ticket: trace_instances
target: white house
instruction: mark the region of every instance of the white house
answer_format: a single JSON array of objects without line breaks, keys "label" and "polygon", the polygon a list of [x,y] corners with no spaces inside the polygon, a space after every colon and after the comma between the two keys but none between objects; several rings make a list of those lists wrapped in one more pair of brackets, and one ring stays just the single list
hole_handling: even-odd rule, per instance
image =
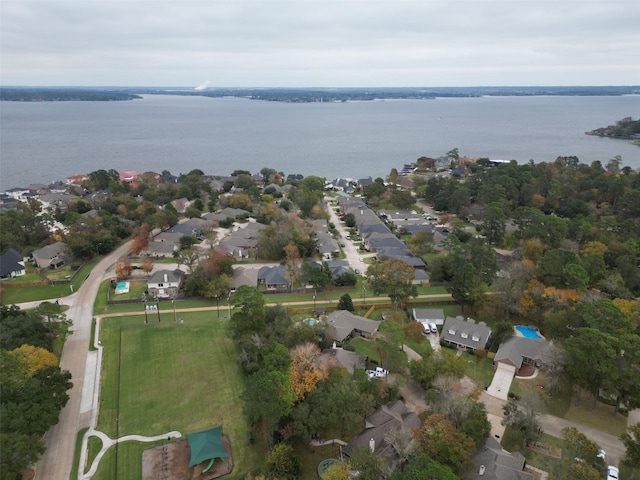
[{"label": "white house", "polygon": [[148,288],[149,294],[155,298],[172,298],[176,297],[182,285],[185,273],[178,269],[175,270],[162,270],[154,273],[148,281]]}]

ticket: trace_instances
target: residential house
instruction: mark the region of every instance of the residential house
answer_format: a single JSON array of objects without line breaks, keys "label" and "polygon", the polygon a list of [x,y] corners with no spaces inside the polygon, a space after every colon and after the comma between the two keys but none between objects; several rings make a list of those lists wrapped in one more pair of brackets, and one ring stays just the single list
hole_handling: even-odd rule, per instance
[{"label": "residential house", "polygon": [[258,285],[264,285],[268,291],[282,291],[284,290],[289,291],[291,288],[291,282],[287,271],[282,265],[278,265],[274,266],[264,266],[259,269],[257,279]]},{"label": "residential house", "polygon": [[141,174],[139,171],[122,171],[120,172],[119,173],[119,178],[120,182],[128,183],[130,185],[135,188],[137,185],[136,181]]},{"label": "residential house", "polygon": [[367,356],[339,348],[336,347],[322,351],[322,359],[332,366],[343,368],[352,374],[357,369],[365,370],[366,368]]},{"label": "residential house", "polygon": [[186,197],[182,197],[184,198],[176,199],[171,201],[170,204],[174,207],[178,214],[184,214],[187,208],[190,204],[191,203]]},{"label": "residential house", "polygon": [[38,199],[42,203],[43,209],[49,209],[54,210],[58,209],[62,212],[66,212],[71,204],[76,202],[81,198],[75,195],[64,193],[47,193],[49,194],[40,195]]},{"label": "residential house", "polygon": [[414,432],[422,427],[422,423],[417,413],[409,410],[401,400],[381,406],[372,414],[366,420],[364,429],[342,449],[342,457],[350,457],[357,448],[368,447],[373,453],[382,458],[389,464],[393,464],[398,460],[396,451],[388,439],[392,436],[398,434],[405,434],[408,438],[412,438]]},{"label": "residential house", "polygon": [[430,286],[430,276],[427,271],[423,269],[415,268],[414,271],[414,278],[412,282],[413,285]]},{"label": "residential house", "polygon": [[378,330],[379,322],[356,315],[346,310],[336,310],[327,317],[327,327],[325,331],[326,339],[331,342],[335,342],[339,346],[350,337],[359,336],[369,338]]},{"label": "residential house", "polygon": [[258,285],[258,268],[249,268],[242,266],[238,265],[234,265],[233,269],[232,288],[236,289],[244,285],[256,288],[255,287]]},{"label": "residential house", "polygon": [[482,350],[486,348],[492,330],[483,322],[476,323],[473,319],[467,318],[466,320],[462,317],[447,317],[444,323],[441,335],[441,340],[446,343],[453,345],[462,350]]},{"label": "residential house", "polygon": [[538,339],[513,336],[508,336],[501,344],[494,358],[494,365],[500,364],[504,364],[515,367],[515,374],[519,375],[521,369],[531,366],[540,368],[553,359],[553,357],[550,345],[545,339]]},{"label": "residential house", "polygon": [[484,448],[480,448],[470,459],[476,467],[465,475],[465,480],[534,480],[535,476],[531,473],[524,471],[526,464],[526,458],[519,452],[515,452],[511,453],[503,449],[497,440],[489,436],[485,442]]},{"label": "residential house", "polygon": [[0,278],[10,278],[25,275],[26,271],[24,259],[22,255],[15,249],[11,248],[4,254],[0,258]]},{"label": "residential house", "polygon": [[248,258],[251,252],[252,252],[257,248],[259,232],[268,226],[255,222],[249,222],[242,225],[219,242],[220,246],[224,247],[230,254],[237,258]]},{"label": "residential house", "polygon": [[70,261],[72,256],[70,251],[65,242],[56,242],[33,252],[32,255],[39,268],[57,268],[64,265]]},{"label": "residential house", "polygon": [[413,319],[418,322],[423,324],[434,324],[438,326],[443,326],[445,321],[445,315],[443,309],[427,309],[413,308],[412,313]]},{"label": "residential house", "polygon": [[161,270],[154,273],[149,279],[147,283],[148,293],[154,298],[160,299],[163,298],[173,298],[177,297],[182,286],[184,278],[184,272],[179,269],[173,270]]},{"label": "residential house", "polygon": [[83,185],[81,184],[89,179],[89,176],[86,174],[78,174],[67,177],[67,184],[73,186],[77,186],[79,187]]},{"label": "residential house", "polygon": [[7,196],[16,200],[24,200],[30,193],[28,188],[24,188],[17,187],[4,191]]},{"label": "residential house", "polygon": [[390,233],[373,233],[363,236],[363,242],[365,247],[368,251],[375,252],[383,248],[404,248],[406,247],[403,241],[397,238],[396,236],[389,232]]},{"label": "residential house", "polygon": [[178,251],[178,244],[172,241],[167,241],[155,240],[159,237],[155,237],[153,242],[149,242],[146,249],[145,248],[145,253],[152,257],[157,258],[168,258],[173,256],[176,251]]},{"label": "residential house", "polygon": [[357,180],[356,185],[357,183],[357,189],[362,190],[369,185],[373,184],[374,180],[370,177],[368,178],[364,178]]},{"label": "residential house", "polygon": [[330,260],[333,258],[339,256],[340,250],[338,243],[331,234],[325,231],[316,231],[316,239],[318,251],[322,256],[322,260]]}]

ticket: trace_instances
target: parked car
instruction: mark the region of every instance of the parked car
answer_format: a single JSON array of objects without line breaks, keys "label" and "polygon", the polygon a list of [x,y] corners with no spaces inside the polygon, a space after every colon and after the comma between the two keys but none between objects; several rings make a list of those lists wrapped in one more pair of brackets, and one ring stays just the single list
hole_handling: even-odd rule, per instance
[{"label": "parked car", "polygon": [[355,274],[358,275],[362,274],[361,273],[360,269],[356,268],[355,270]]},{"label": "parked car", "polygon": [[606,453],[603,449],[599,449],[597,456],[597,458],[603,459],[601,460],[604,462],[606,462]]},{"label": "parked car", "polygon": [[438,333],[437,326],[436,327],[435,323],[431,323],[430,326],[431,333]]},{"label": "parked car", "polygon": [[423,330],[424,334],[429,334],[431,333],[430,326],[428,323],[422,323]]},{"label": "parked car", "polygon": [[619,471],[617,467],[610,465],[607,468],[607,480],[618,480],[619,476]]},{"label": "parked car", "polygon": [[371,369],[367,371],[369,378],[382,378],[386,376],[389,372],[385,369],[381,367],[376,367],[375,369]]}]

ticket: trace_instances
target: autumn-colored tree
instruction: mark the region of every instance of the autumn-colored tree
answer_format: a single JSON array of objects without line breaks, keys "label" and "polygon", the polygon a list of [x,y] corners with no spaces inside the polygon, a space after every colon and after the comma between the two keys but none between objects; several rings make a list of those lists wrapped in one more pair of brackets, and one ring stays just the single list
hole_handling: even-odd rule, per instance
[{"label": "autumn-colored tree", "polygon": [[149,257],[146,257],[141,260],[140,268],[147,274],[150,274],[153,269],[154,264],[153,259]]},{"label": "autumn-colored tree", "polygon": [[348,480],[350,477],[351,470],[347,464],[341,463],[336,463],[329,466],[324,472],[322,476],[323,480]]},{"label": "autumn-colored tree", "polygon": [[147,248],[149,241],[148,236],[141,235],[137,235],[132,239],[131,248],[131,254],[137,255]]},{"label": "autumn-colored tree", "polygon": [[127,257],[117,262],[115,268],[115,273],[118,278],[126,278],[132,275],[131,274],[133,269],[131,264],[131,260]]},{"label": "autumn-colored tree", "polygon": [[418,451],[425,453],[438,462],[448,466],[457,471],[465,464],[469,462],[471,456],[475,450],[475,445],[472,439],[455,429],[451,423],[441,414],[432,414],[425,420],[421,429],[417,431],[416,436],[417,447]]},{"label": "autumn-colored tree", "polygon": [[252,209],[253,205],[250,198],[247,194],[243,193],[236,193],[229,198],[228,203],[228,207],[242,209],[249,211]]},{"label": "autumn-colored tree", "polygon": [[54,367],[58,365],[58,359],[53,353],[46,349],[25,344],[11,351],[11,353],[21,364],[26,365],[26,376],[31,377],[36,372],[47,367]]},{"label": "autumn-colored tree", "polygon": [[292,243],[290,243],[284,247],[286,266],[292,284],[299,284],[300,280],[301,264],[301,260],[299,250],[297,246]]},{"label": "autumn-colored tree", "polygon": [[592,242],[587,242],[580,252],[580,256],[583,257],[590,255],[595,255],[604,256],[608,249],[606,245],[601,242],[595,241],[590,241]]},{"label": "autumn-colored tree", "polygon": [[321,356],[321,352],[318,346],[312,343],[305,343],[295,347],[290,351],[291,361],[289,368],[289,376],[292,389],[298,400],[302,399],[309,393],[315,389],[319,381],[328,376],[329,370],[328,365],[324,363]]},{"label": "autumn-colored tree", "polygon": [[404,325],[403,329],[404,337],[411,341],[415,343],[420,343],[424,340],[423,331],[423,326],[418,322],[412,321],[405,325]]},{"label": "autumn-colored tree", "polygon": [[522,240],[520,246],[522,257],[524,259],[530,260],[536,264],[540,262],[544,254],[544,245],[540,239],[535,238],[531,239]]}]

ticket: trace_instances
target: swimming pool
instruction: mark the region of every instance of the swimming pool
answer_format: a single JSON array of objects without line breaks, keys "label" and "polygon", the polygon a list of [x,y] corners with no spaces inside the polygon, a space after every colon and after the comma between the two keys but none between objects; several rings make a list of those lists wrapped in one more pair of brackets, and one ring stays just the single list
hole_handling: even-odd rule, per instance
[{"label": "swimming pool", "polygon": [[117,282],[115,290],[115,294],[119,294],[128,293],[129,291],[129,282],[127,281]]},{"label": "swimming pool", "polygon": [[522,334],[525,338],[536,339],[540,339],[542,338],[540,334],[538,333],[536,328],[532,326],[516,325],[515,329]]}]

